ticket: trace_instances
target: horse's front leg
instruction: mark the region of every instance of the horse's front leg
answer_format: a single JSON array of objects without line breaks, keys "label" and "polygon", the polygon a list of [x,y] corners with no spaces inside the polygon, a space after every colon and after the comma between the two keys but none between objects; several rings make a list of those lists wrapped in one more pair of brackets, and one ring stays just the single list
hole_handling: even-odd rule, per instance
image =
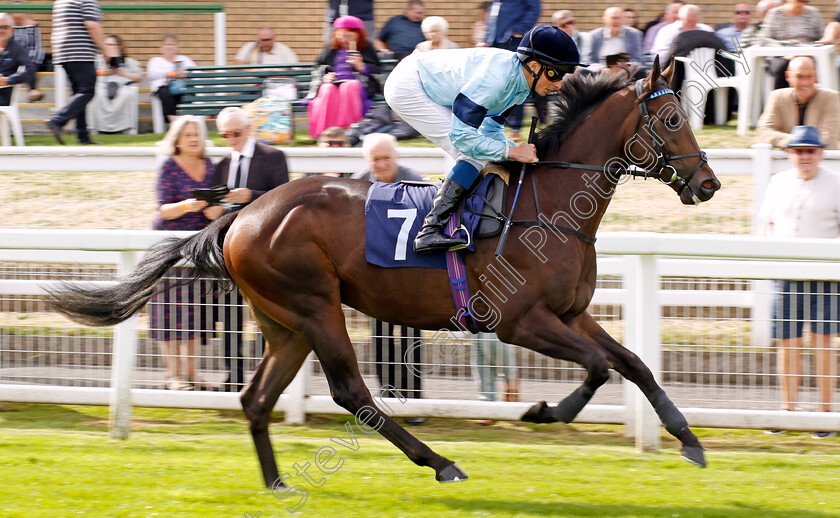
[{"label": "horse's front leg", "polygon": [[684,416],[658,384],[649,368],[644,364],[638,356],[627,349],[609,335],[588,313],[584,313],[577,319],[582,332],[603,348],[609,362],[618,373],[637,385],[652,405],[667,431],[682,443],[681,451],[683,458],[692,463],[701,467],[706,466],[703,448],[698,439],[691,430]]},{"label": "horse's front leg", "polygon": [[545,423],[561,421],[570,424],[591,399],[597,389],[609,379],[609,365],[603,351],[592,341],[580,333],[573,323],[566,324],[555,314],[543,307],[535,307],[516,324],[509,339],[503,339],[557,359],[571,361],[581,365],[587,370],[587,376],[582,385],[564,399],[556,407],[551,407],[544,401],[532,406],[522,417],[522,421]]}]

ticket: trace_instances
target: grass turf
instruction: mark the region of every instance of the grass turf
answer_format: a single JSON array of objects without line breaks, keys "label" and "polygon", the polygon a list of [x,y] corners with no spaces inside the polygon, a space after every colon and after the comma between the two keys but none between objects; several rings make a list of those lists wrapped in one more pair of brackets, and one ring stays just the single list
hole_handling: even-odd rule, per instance
[{"label": "grass turf", "polygon": [[[307,487],[307,499],[298,512],[299,516],[452,517],[466,516],[569,517],[611,516],[620,517],[767,517],[826,517],[840,514],[836,477],[840,440],[814,441],[805,433],[768,436],[758,431],[699,430],[711,464],[703,471],[679,459],[675,440],[664,436],[660,454],[639,454],[619,426],[579,425],[536,425],[501,422],[487,428],[468,421],[436,419],[408,430],[441,454],[455,460],[471,477],[466,483],[438,484],[431,469],[417,467],[377,434],[367,435],[354,428],[358,446],[356,452],[329,440],[332,436],[346,438],[345,418],[312,416],[307,426],[271,426],[280,471],[292,474],[287,483]],[[260,486],[259,467],[241,413],[174,409],[136,409],[132,437],[126,441],[108,440],[106,407],[0,404],[0,517],[69,516],[257,516],[268,517],[285,516],[298,499],[297,494],[282,501]],[[324,475],[314,466],[316,450],[332,445],[344,463],[335,473]],[[320,487],[314,488],[294,472],[293,464],[312,464],[307,472]]]}]

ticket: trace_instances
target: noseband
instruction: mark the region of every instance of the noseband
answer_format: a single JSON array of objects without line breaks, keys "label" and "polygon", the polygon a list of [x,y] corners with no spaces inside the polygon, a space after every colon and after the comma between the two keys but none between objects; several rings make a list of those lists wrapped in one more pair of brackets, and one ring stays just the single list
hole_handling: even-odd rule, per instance
[{"label": "noseband", "polygon": [[[643,79],[638,79],[635,84],[635,89],[639,106],[639,116],[634,133],[637,134],[643,122],[652,138],[652,143],[657,156],[654,168],[656,172],[652,175],[645,170],[645,177],[654,176],[664,183],[675,187],[679,196],[702,165],[708,161],[705,152],[691,153],[672,156],[664,145],[664,141],[655,127],[653,118],[648,111],[647,102],[658,97],[669,93],[675,94],[670,88],[644,93],[643,88]],[[673,160],[692,157],[700,157],[698,163],[685,179],[677,175],[677,171],[669,162]],[[671,172],[670,177],[668,172],[669,168]]]}]

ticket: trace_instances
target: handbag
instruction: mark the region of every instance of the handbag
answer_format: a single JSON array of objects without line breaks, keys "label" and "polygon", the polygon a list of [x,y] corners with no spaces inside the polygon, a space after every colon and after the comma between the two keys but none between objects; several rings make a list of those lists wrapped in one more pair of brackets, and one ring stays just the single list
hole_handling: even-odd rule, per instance
[{"label": "handbag", "polygon": [[171,95],[179,95],[183,94],[186,88],[186,81],[179,79],[170,79],[168,83],[168,89]]}]

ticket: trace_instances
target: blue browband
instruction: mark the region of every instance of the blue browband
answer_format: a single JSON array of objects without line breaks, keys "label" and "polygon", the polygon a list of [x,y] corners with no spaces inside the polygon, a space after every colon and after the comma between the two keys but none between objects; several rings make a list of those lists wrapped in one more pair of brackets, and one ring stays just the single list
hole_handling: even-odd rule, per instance
[{"label": "blue browband", "polygon": [[649,95],[647,99],[650,100],[669,93],[673,94],[675,92],[669,88],[667,88],[653,93]]}]

